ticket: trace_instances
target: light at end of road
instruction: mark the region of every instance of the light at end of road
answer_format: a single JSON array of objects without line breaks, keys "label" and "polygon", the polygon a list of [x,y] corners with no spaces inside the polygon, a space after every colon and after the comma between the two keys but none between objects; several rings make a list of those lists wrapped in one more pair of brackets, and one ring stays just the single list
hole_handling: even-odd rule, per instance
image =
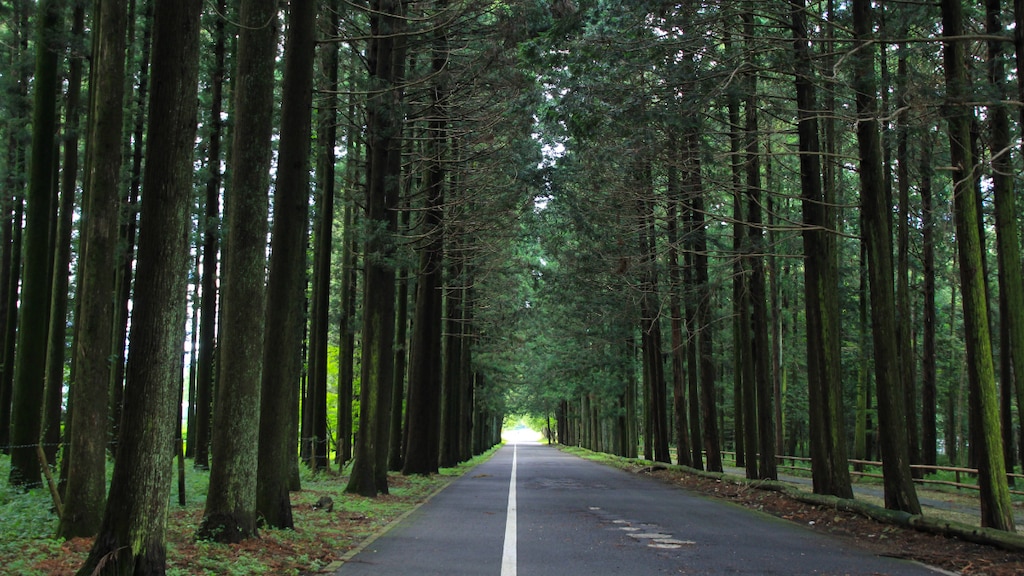
[{"label": "light at end of road", "polygon": [[510,429],[502,430],[502,437],[506,442],[511,444],[540,442],[543,437],[543,433],[524,427],[517,427]]}]

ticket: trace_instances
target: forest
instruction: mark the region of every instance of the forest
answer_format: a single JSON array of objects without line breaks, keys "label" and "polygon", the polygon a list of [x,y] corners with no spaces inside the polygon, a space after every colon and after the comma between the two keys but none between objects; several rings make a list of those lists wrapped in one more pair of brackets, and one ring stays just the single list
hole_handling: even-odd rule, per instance
[{"label": "forest", "polygon": [[776,479],[781,455],[809,458],[815,493],[851,498],[851,461],[880,461],[887,509],[920,514],[914,479],[940,463],[976,469],[982,526],[1014,531],[1010,489],[1024,457],[1024,289],[1016,192],[1024,156],[1024,3],[976,2],[557,0],[5,0],[0,6],[0,365],[0,442],[13,488],[48,488],[62,504],[57,537],[96,537],[82,574],[163,574],[165,519],[176,459],[209,474],[210,488],[197,538],[234,543],[256,536],[259,526],[294,527],[289,493],[299,487],[299,468],[346,471],[348,492],[370,497],[388,493],[388,472],[428,476],[497,445],[506,415],[528,417],[560,444],[720,472],[725,454],[751,478]]}]

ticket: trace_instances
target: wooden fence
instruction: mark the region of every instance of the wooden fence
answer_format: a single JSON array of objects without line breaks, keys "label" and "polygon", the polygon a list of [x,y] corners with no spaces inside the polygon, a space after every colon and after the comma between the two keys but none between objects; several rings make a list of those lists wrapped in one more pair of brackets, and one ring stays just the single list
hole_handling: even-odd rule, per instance
[{"label": "wooden fence", "polygon": [[[960,480],[962,475],[978,475],[978,469],[960,467],[920,465],[911,465],[911,470],[918,470],[926,472],[946,471],[955,473],[955,481],[914,477],[914,483],[952,486],[959,488],[976,490],[980,488],[975,484],[964,483]],[[780,463],[779,468],[789,470],[810,472],[810,466],[797,465],[798,461],[810,464],[811,458],[791,456],[775,456]],[[864,466],[882,467],[882,462],[876,461],[850,459],[849,462],[852,466],[851,475],[883,479],[883,474],[861,471],[856,468]],[[1008,478],[1019,479],[1024,479],[1024,474],[1013,474],[1007,473]],[[1024,496],[1024,491],[1010,489],[1010,493]],[[723,454],[730,454],[735,457],[735,452],[723,452]],[[787,465],[785,461],[792,462]]]}]

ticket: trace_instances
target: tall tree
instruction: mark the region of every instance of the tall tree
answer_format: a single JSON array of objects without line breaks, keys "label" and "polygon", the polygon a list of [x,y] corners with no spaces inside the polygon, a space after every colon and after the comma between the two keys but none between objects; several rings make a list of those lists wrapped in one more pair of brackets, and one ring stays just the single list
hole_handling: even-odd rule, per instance
[{"label": "tall tree", "polygon": [[[1009,336],[1011,351],[1012,370],[1019,414],[1019,421],[1024,422],[1024,289],[1021,285],[1021,279],[1024,274],[1021,270],[1020,250],[1018,230],[1015,224],[1018,217],[1016,198],[1011,186],[996,196],[996,222],[997,240],[999,248],[1000,275],[1005,275],[1005,286],[1000,288],[1000,298],[1006,300],[1009,317],[1004,317],[1002,321],[1010,332]],[[1024,70],[1024,6],[1024,2],[1018,0],[1014,1],[1014,36],[1017,70]],[[1018,73],[1018,97],[1024,94],[1024,78]],[[990,71],[994,79],[1003,80],[1002,70],[996,69]],[[992,43],[992,49],[1002,46],[997,43]],[[1024,441],[1019,448],[1024,455]],[[996,6],[992,8],[996,14],[1000,13]],[[1024,121],[1024,109],[1019,117]]]},{"label": "tall tree", "polygon": [[[695,461],[691,455],[691,443],[688,427],[685,373],[685,356],[686,350],[683,338],[683,321],[680,294],[682,286],[678,248],[679,234],[680,182],[677,165],[670,163],[667,170],[667,189],[666,232],[668,265],[670,326],[673,403],[674,425],[676,435],[677,463],[686,466],[703,466],[703,461]],[[672,138],[668,147],[674,152],[677,146]],[[696,402],[696,398],[691,398],[691,402]]]},{"label": "tall tree", "polygon": [[256,534],[256,477],[257,473],[264,321],[269,174],[271,161],[271,138],[274,103],[274,75],[278,33],[276,0],[243,0],[240,6],[234,114],[238,120],[233,127],[232,182],[225,199],[226,227],[227,232],[222,283],[222,321],[217,393],[215,405],[210,484],[203,520],[198,532],[200,537],[221,542],[237,542]]},{"label": "tall tree", "polygon": [[266,333],[264,343],[259,428],[259,447],[257,485],[257,513],[270,527],[293,528],[289,490],[292,468],[295,464],[294,418],[298,410],[302,360],[306,281],[306,240],[308,235],[311,114],[316,32],[316,0],[291,0],[285,46],[285,63],[281,119],[281,138],[274,203],[273,229],[267,299],[275,304],[266,308]]},{"label": "tall tree", "polygon": [[207,167],[209,174],[205,188],[204,214],[201,231],[203,235],[202,256],[201,302],[197,364],[195,423],[188,438],[189,448],[192,453],[194,465],[197,469],[209,469],[210,428],[212,423],[213,395],[215,379],[215,362],[218,289],[218,256],[220,245],[220,202],[222,182],[221,153],[224,123],[221,117],[224,99],[223,86],[226,74],[226,17],[226,0],[218,0],[214,25],[214,66],[211,78],[211,101],[209,145],[207,151]]},{"label": "tall tree", "polygon": [[58,75],[60,55],[63,51],[60,41],[62,28],[62,3],[58,0],[42,0],[36,4],[35,52],[36,60],[33,85],[32,138],[24,229],[24,260],[11,410],[11,464],[9,480],[13,486],[27,487],[40,484],[41,475],[35,447],[40,440],[50,297],[50,277],[52,257],[50,227],[54,217],[53,194],[56,153]]},{"label": "tall tree", "polygon": [[57,225],[51,299],[50,321],[47,352],[46,385],[42,443],[48,463],[54,463],[61,445],[63,398],[67,350],[69,291],[69,269],[72,256],[72,239],[76,196],[79,179],[79,132],[81,121],[81,90],[83,82],[85,25],[85,1],[75,1],[72,7],[72,22],[69,71],[67,80],[63,156],[60,181],[59,215]]},{"label": "tall tree", "polygon": [[[395,50],[398,34],[404,25],[402,0],[370,0],[371,40],[368,61],[372,95],[367,104],[368,168],[365,218],[367,234],[364,250],[364,268],[361,379],[359,429],[354,451],[354,461],[346,491],[372,497],[388,491],[386,458],[387,454],[394,353],[395,273],[391,257],[394,251],[394,237],[397,227],[396,209],[398,200],[401,163],[392,157],[401,153],[401,84],[395,70],[405,55]],[[383,468],[378,464],[383,459]]]},{"label": "tall tree", "polygon": [[[748,280],[749,297],[751,305],[749,310],[751,359],[757,408],[758,478],[777,479],[776,448],[775,443],[773,393],[770,377],[766,282],[763,260],[765,247],[761,205],[762,201],[761,169],[758,132],[757,87],[756,73],[751,69],[747,75],[747,86],[745,108],[745,136],[747,223],[749,271]],[[752,4],[743,12],[744,33],[749,67],[755,66],[755,52],[753,46],[755,18]],[[748,451],[754,447],[748,446]]]},{"label": "tall tree", "polygon": [[966,76],[966,49],[961,38],[964,28],[964,15],[960,0],[942,0],[943,35],[946,39],[944,50],[944,68],[946,81],[947,117],[954,189],[954,212],[961,283],[963,312],[967,349],[967,371],[977,418],[971,425],[978,428],[972,433],[972,440],[981,444],[975,447],[978,461],[982,525],[1010,531],[1014,531],[1014,522],[1005,474],[1005,464],[999,428],[999,417],[988,316],[986,284],[983,272],[981,238],[979,232],[980,213],[972,176],[975,168],[970,143],[971,111],[968,107],[968,80]]},{"label": "tall tree", "polygon": [[684,196],[688,199],[688,213],[692,222],[694,287],[697,295],[695,314],[697,332],[690,337],[698,339],[696,343],[700,373],[700,398],[704,453],[707,461],[707,470],[722,472],[721,448],[717,412],[716,371],[713,352],[712,291],[709,276],[707,229],[699,147],[699,126],[696,122],[688,131],[685,146],[684,174],[687,183]]},{"label": "tall tree", "polygon": [[[138,0],[131,0],[129,4],[129,31],[128,62],[138,61],[138,68],[127,75],[126,92],[130,93],[137,78],[137,87],[134,92],[134,106],[128,108],[134,116],[134,127],[131,136],[124,139],[124,153],[127,160],[130,151],[131,160],[127,193],[122,201],[122,215],[117,257],[115,316],[113,338],[113,363],[110,400],[111,410],[111,439],[114,444],[118,439],[123,396],[126,340],[129,328],[129,303],[131,297],[135,254],[145,138],[145,112],[148,95],[150,54],[152,36],[151,23],[153,11],[153,0],[142,0],[140,9]],[[134,57],[135,38],[141,31],[141,48],[139,58]]]},{"label": "tall tree", "polygon": [[862,240],[867,254],[867,265],[870,282],[870,296],[875,374],[878,393],[879,443],[883,465],[886,508],[919,514],[921,509],[912,481],[900,373],[897,365],[894,287],[892,257],[891,216],[885,192],[877,115],[877,93],[874,64],[874,52],[871,48],[873,22],[871,0],[853,0],[854,32],[858,50],[854,64],[854,85],[858,117],[857,132],[860,166]]},{"label": "tall tree", "polygon": [[79,311],[74,349],[75,378],[70,387],[70,402],[75,408],[74,425],[70,432],[70,451],[66,495],[67,502],[57,534],[65,538],[93,535],[100,526],[106,483],[105,470],[108,421],[108,388],[111,376],[111,348],[114,313],[114,271],[119,228],[121,147],[124,101],[125,48],[126,3],[121,0],[102,0],[95,27],[90,87],[90,107],[86,164],[85,199],[82,215],[82,250],[79,271]]},{"label": "tall tree", "polygon": [[17,310],[21,271],[22,217],[24,206],[24,166],[30,142],[26,136],[30,113],[28,108],[30,67],[26,64],[29,48],[29,19],[32,6],[27,0],[17,0],[11,3],[11,22],[5,54],[11,77],[2,101],[5,107],[6,173],[3,182],[2,254],[0,261],[0,325],[3,345],[0,373],[0,451],[7,455],[10,450],[11,405],[13,389],[15,344],[17,337]]},{"label": "tall tree", "polygon": [[821,177],[822,173],[814,70],[812,61],[806,24],[805,4],[803,0],[791,0],[792,33],[794,37],[795,75],[800,156],[800,176],[803,200],[805,293],[811,452],[813,488],[816,493],[852,498],[853,494],[846,456],[841,387],[837,247],[831,228],[830,199],[825,198]]},{"label": "tall tree", "polygon": [[[320,77],[324,83],[317,112],[316,141],[318,149],[316,166],[317,198],[316,220],[313,238],[314,252],[308,369],[307,397],[304,412],[311,425],[302,436],[308,445],[303,449],[307,464],[314,470],[326,469],[329,463],[329,450],[327,402],[328,330],[331,274],[331,249],[334,235],[335,177],[335,150],[337,135],[337,114],[339,79],[339,44],[335,42],[321,43],[319,57]],[[332,0],[319,17],[325,36],[330,39],[338,35],[339,16],[337,2]]]},{"label": "tall tree", "polygon": [[927,465],[935,465],[937,458],[937,373],[936,326],[937,322],[936,295],[935,221],[932,182],[932,172],[933,168],[931,151],[933,147],[930,131],[926,131],[921,148],[920,165],[920,185],[919,192],[921,201],[922,285],[922,377],[921,384],[922,420],[922,462]]},{"label": "tall tree", "polygon": [[[442,369],[442,287],[444,243],[445,157],[447,134],[447,122],[444,98],[446,79],[442,73],[448,63],[447,28],[438,25],[433,41],[431,63],[434,81],[428,92],[429,106],[424,152],[428,163],[423,184],[426,200],[419,233],[423,237],[418,247],[418,265],[416,279],[414,314],[410,344],[409,374],[404,474],[428,474],[437,472],[440,456]],[[447,0],[435,0],[434,7],[439,14],[446,14]]]},{"label": "tall tree", "polygon": [[[908,82],[909,66],[906,54],[906,46],[902,45],[897,65],[896,93],[898,113],[896,120],[897,153],[896,158],[897,190],[897,216],[896,231],[897,235],[896,282],[897,342],[899,359],[915,358],[914,347],[914,330],[910,286],[910,162],[910,130],[908,114],[910,99]],[[899,365],[904,391],[904,407],[911,407],[906,413],[911,464],[922,463],[918,427],[918,411],[911,408],[918,407],[915,362],[903,360]],[[899,35],[904,38],[909,35],[903,27]]]},{"label": "tall tree", "polygon": [[655,202],[652,197],[653,185],[650,161],[641,160],[635,163],[633,177],[639,197],[636,202],[640,255],[641,259],[640,302],[641,317],[640,321],[641,343],[645,368],[645,402],[651,434],[651,444],[653,460],[661,462],[670,462],[667,415],[667,401],[663,359],[661,349],[661,333],[658,312],[660,308],[657,287]]},{"label": "tall tree", "polygon": [[171,457],[180,406],[181,354],[185,334],[192,186],[192,158],[197,120],[200,0],[156,0],[154,21],[152,98],[150,102],[148,143],[151,154],[162,161],[146,163],[144,181],[146,200],[142,208],[137,271],[124,412],[124,428],[102,526],[84,565],[77,573],[81,576],[164,575],[166,551],[163,539],[171,479]]}]

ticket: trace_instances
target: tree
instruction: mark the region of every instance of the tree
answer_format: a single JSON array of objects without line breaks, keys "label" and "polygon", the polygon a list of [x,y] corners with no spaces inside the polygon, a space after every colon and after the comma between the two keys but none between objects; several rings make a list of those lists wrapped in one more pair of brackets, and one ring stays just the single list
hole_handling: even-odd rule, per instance
[{"label": "tree", "polygon": [[852,499],[853,494],[846,456],[841,389],[837,246],[831,231],[830,207],[832,199],[826,199],[822,188],[819,133],[817,118],[819,114],[815,94],[815,78],[806,28],[805,5],[803,0],[790,0],[794,41],[801,186],[803,195],[805,275],[805,298],[807,325],[806,341],[807,345],[813,490],[817,493]]},{"label": "tree", "polygon": [[[335,149],[337,137],[337,113],[339,82],[339,48],[337,42],[328,42],[320,45],[320,76],[323,80],[321,103],[318,108],[316,123],[318,152],[316,165],[317,197],[316,220],[313,238],[314,248],[308,365],[309,366],[303,414],[303,442],[302,453],[309,467],[315,470],[327,469],[329,462],[329,450],[327,400],[330,285],[335,197]],[[332,38],[338,34],[339,19],[336,2],[332,2],[320,18],[326,37]]]},{"label": "tree", "polygon": [[367,234],[364,250],[364,270],[361,379],[359,433],[354,451],[354,461],[346,491],[372,497],[387,492],[387,453],[394,354],[395,272],[390,258],[394,251],[393,237],[397,229],[396,213],[401,163],[394,161],[394,155],[401,155],[401,84],[395,70],[405,55],[395,50],[396,34],[401,30],[403,5],[400,0],[372,0],[370,4],[371,20],[371,39],[368,62],[373,95],[367,103],[368,165],[365,223]]},{"label": "tree", "polygon": [[973,184],[974,165],[970,143],[971,114],[967,106],[968,82],[965,72],[965,47],[959,38],[963,33],[963,14],[960,0],[942,0],[943,36],[947,38],[944,50],[944,64],[947,92],[947,117],[954,189],[954,211],[962,293],[962,302],[967,348],[967,365],[972,401],[977,409],[971,411],[979,417],[971,425],[978,428],[972,432],[972,440],[981,444],[975,447],[978,458],[979,478],[978,482],[981,498],[982,525],[1010,531],[1014,531],[1014,520],[1010,504],[999,425],[999,419],[988,317],[987,294],[982,262],[982,246],[979,231],[980,214]]},{"label": "tree", "polygon": [[[766,284],[763,257],[765,250],[761,211],[761,169],[758,134],[757,75],[750,71],[747,75],[747,88],[744,114],[746,135],[745,148],[746,187],[745,194],[747,201],[746,219],[747,223],[748,275],[750,336],[751,358],[754,382],[753,389],[756,399],[758,451],[758,479],[777,479],[774,423],[773,388],[770,382]],[[744,33],[746,40],[749,66],[756,66],[752,44],[754,36],[754,14],[752,6],[743,12]],[[748,457],[754,446],[747,446]],[[747,426],[754,424],[748,417]]]},{"label": "tree", "polygon": [[[418,249],[419,255],[410,351],[410,375],[408,391],[408,424],[406,432],[406,455],[402,472],[406,474],[429,474],[438,472],[440,442],[442,374],[442,297],[444,230],[445,175],[444,166],[447,122],[445,117],[444,98],[445,87],[442,72],[446,67],[448,55],[447,31],[440,26],[435,33],[431,66],[435,80],[429,91],[430,106],[425,155],[429,163],[424,180],[426,203],[421,225],[422,240]],[[448,0],[436,0],[435,5],[438,12],[444,14]]]},{"label": "tree", "polygon": [[854,65],[856,100],[858,117],[857,132],[860,166],[862,240],[868,257],[867,264],[870,281],[871,318],[876,381],[878,392],[879,442],[882,457],[886,508],[920,514],[920,506],[912,481],[902,389],[895,356],[896,346],[895,308],[892,257],[891,218],[885,193],[876,111],[877,101],[873,51],[869,50],[873,23],[870,0],[853,0],[854,31],[859,49]]},{"label": "tree", "polygon": [[124,427],[102,526],[79,576],[116,576],[164,574],[166,553],[163,538],[169,490],[174,429],[178,425],[182,344],[184,340],[189,259],[189,235],[192,188],[192,154],[196,130],[199,41],[199,26],[202,4],[199,0],[157,0],[154,18],[152,98],[150,102],[148,143],[151,154],[163,161],[147,163],[143,182],[147,198],[141,213],[138,263],[124,413]]},{"label": "tree", "polygon": [[[678,232],[680,200],[680,183],[678,168],[670,163],[667,174],[667,182],[666,239],[668,243],[668,275],[669,285],[673,288],[669,295],[670,324],[673,408],[677,450],[677,461],[678,465],[703,467],[703,460],[692,458],[691,451],[695,444],[691,443],[688,427],[687,406],[685,391],[685,356],[686,350],[683,338],[683,319],[678,286],[682,285],[678,249]],[[670,139],[669,147],[674,154],[677,147],[674,139]],[[690,404],[697,403],[697,399],[691,397]]]},{"label": "tree", "polygon": [[238,40],[234,114],[239,120],[233,128],[231,187],[225,198],[226,228],[227,232],[222,283],[222,321],[217,393],[215,405],[210,485],[199,537],[224,542],[237,542],[256,534],[256,481],[258,453],[262,356],[263,352],[268,198],[273,108],[274,67],[278,33],[277,20],[278,3],[274,0],[244,0],[240,7],[241,29]]},{"label": "tree", "polygon": [[85,12],[84,2],[74,2],[73,9],[69,68],[67,81],[63,157],[60,181],[59,213],[55,238],[54,268],[51,293],[50,320],[48,342],[42,443],[48,464],[56,462],[62,439],[63,396],[67,351],[69,292],[69,270],[72,253],[72,232],[79,173],[79,133],[81,121],[81,94],[84,64]]},{"label": "tree", "polygon": [[306,286],[306,241],[308,233],[311,114],[316,20],[315,0],[292,0],[290,9],[285,47],[284,91],[281,116],[281,144],[274,201],[274,214],[267,299],[274,304],[266,307],[266,333],[264,342],[259,427],[259,446],[256,509],[267,525],[280,528],[293,528],[289,490],[292,469],[295,464],[295,438],[293,430],[299,403]]},{"label": "tree", "polygon": [[79,272],[79,311],[74,349],[76,368],[69,400],[76,410],[69,438],[70,459],[68,469],[65,507],[57,533],[64,538],[92,536],[100,526],[106,482],[105,470],[108,421],[108,392],[111,379],[111,336],[114,332],[114,271],[119,228],[121,145],[123,115],[125,56],[125,36],[120,32],[125,28],[127,16],[126,4],[120,0],[102,0],[95,30],[90,87],[90,108],[86,164],[85,200],[82,218],[83,233]]},{"label": "tree", "polygon": [[210,130],[207,165],[209,174],[205,189],[204,215],[201,230],[203,235],[202,256],[201,302],[197,364],[195,423],[191,428],[188,440],[195,468],[209,469],[210,427],[212,423],[213,393],[216,376],[214,368],[215,361],[218,290],[218,255],[220,244],[220,198],[222,182],[221,159],[221,147],[224,123],[221,118],[224,98],[223,88],[226,72],[225,58],[226,46],[225,22],[226,0],[218,0],[214,33],[214,67],[211,79],[211,95]]},{"label": "tree", "polygon": [[57,90],[59,61],[62,3],[57,0],[41,0],[36,7],[35,53],[36,59],[33,87],[32,138],[28,190],[26,197],[24,233],[24,268],[22,281],[11,410],[11,464],[9,480],[13,486],[30,487],[40,484],[41,476],[35,449],[40,440],[50,297],[50,278],[52,253],[49,230],[53,219],[53,177],[56,159]]}]

